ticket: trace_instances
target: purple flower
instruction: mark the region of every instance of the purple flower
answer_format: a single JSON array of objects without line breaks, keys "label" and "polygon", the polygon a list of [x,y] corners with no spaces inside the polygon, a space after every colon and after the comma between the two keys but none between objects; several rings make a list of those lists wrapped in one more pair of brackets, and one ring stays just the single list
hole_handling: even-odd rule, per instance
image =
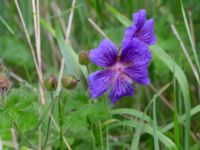
[{"label": "purple flower", "polygon": [[142,42],[137,40],[133,40],[129,41],[129,40],[124,41],[121,49],[120,56],[116,47],[112,42],[106,39],[100,43],[98,47],[90,52],[90,58],[92,62],[99,66],[104,68],[104,70],[98,71],[91,74],[88,79],[90,92],[92,98],[96,98],[100,96],[107,91],[109,91],[109,96],[113,104],[122,97],[125,96],[133,96],[133,87],[132,83],[134,82],[145,85],[150,83],[148,76],[148,65],[151,59],[151,54],[149,50],[147,45]]},{"label": "purple flower", "polygon": [[131,40],[136,38],[141,41],[147,44],[147,45],[151,45],[155,44],[156,40],[156,38],[154,34],[154,19],[152,19],[146,20],[146,11],[142,9],[137,12],[133,14],[133,20],[134,24],[133,25],[128,27],[125,32],[125,36],[124,37],[123,42],[126,40]]}]

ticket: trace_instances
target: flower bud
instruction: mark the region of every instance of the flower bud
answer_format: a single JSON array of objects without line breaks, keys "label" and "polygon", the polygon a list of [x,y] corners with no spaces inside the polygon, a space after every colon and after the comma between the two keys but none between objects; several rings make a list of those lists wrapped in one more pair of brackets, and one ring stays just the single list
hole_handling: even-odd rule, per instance
[{"label": "flower bud", "polygon": [[90,62],[89,53],[90,55],[89,51],[88,51],[83,50],[79,52],[79,63],[82,65],[88,65]]},{"label": "flower bud", "polygon": [[62,86],[65,88],[71,90],[69,89],[74,89],[77,85],[78,81],[75,76],[71,75],[66,75],[62,77]]},{"label": "flower bud", "polygon": [[56,90],[58,83],[58,81],[56,77],[57,76],[51,75],[45,79],[44,84],[47,91],[52,91]]},{"label": "flower bud", "polygon": [[6,76],[7,75],[0,75],[0,90],[3,92],[8,90],[10,85],[10,81],[9,80]]}]

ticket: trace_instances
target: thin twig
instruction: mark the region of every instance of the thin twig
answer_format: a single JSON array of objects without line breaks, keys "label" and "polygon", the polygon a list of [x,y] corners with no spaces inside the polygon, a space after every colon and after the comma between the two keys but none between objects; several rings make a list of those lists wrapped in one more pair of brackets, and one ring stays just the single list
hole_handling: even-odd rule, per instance
[{"label": "thin twig", "polygon": [[30,89],[31,89],[36,92],[38,90],[36,88],[32,86],[32,85],[22,78],[16,74],[10,71],[8,71],[8,74],[14,79],[19,82],[23,83],[24,86]]},{"label": "thin twig", "polygon": [[76,0],[73,0],[72,3],[71,9],[69,17],[67,29],[65,37],[66,39],[66,43],[69,44],[70,35],[72,23],[73,18],[74,14],[74,9],[76,2]]},{"label": "thin twig", "polygon": [[184,9],[182,0],[180,1],[181,3],[181,9],[184,21],[185,26],[187,33],[187,34],[189,38],[190,43],[192,48],[192,51],[194,56],[198,71],[200,74],[200,65],[197,54],[196,46],[192,38],[192,35],[189,27],[188,22],[185,11]]},{"label": "thin twig", "polygon": [[53,0],[51,4],[51,6],[54,12],[58,17],[59,15],[59,20],[62,28],[65,33],[67,30],[65,24],[65,22],[61,15],[61,11],[57,4],[57,1],[55,0]]},{"label": "thin twig", "polygon": [[43,83],[42,78],[39,67],[38,66],[37,60],[35,54],[31,41],[27,28],[23,17],[22,14],[21,10],[19,6],[18,0],[15,0],[15,4],[17,8],[18,13],[23,27],[27,41],[28,41],[28,44],[30,48],[31,52],[34,62],[38,77],[39,81],[43,87],[45,86],[41,83]]},{"label": "thin twig", "polygon": [[[173,105],[170,104],[165,97],[161,94],[159,96],[165,105],[172,111],[174,111]],[[151,83],[149,87],[153,90],[153,91],[157,93],[158,92],[155,87],[154,87]]]},{"label": "thin twig", "polygon": [[14,129],[12,127],[11,130],[12,136],[14,148],[15,150],[19,150],[18,144],[17,141],[16,133]]},{"label": "thin twig", "polygon": [[176,27],[172,24],[171,23],[171,27],[174,34],[179,42],[182,49],[190,65],[196,79],[199,85],[200,85],[200,81],[198,72],[192,61],[188,52],[183,42],[182,41],[182,40],[177,30],[176,31]]},{"label": "thin twig", "polygon": [[192,11],[190,10],[188,11],[189,19],[189,24],[191,32],[192,38],[195,46],[195,37],[194,26],[192,18]]},{"label": "thin twig", "polygon": [[34,23],[35,37],[36,47],[36,51],[38,63],[38,66],[41,77],[42,82],[39,82],[40,97],[40,101],[41,99],[42,104],[45,104],[45,90],[42,85],[43,83],[42,67],[41,51],[41,47],[40,32],[40,21],[39,23],[40,18],[39,5],[39,1],[37,0],[32,0],[33,13]]},{"label": "thin twig", "polygon": [[[66,31],[66,44],[70,44],[70,38],[69,40],[71,29],[72,21],[73,19],[74,9],[76,2],[76,0],[73,0],[72,2],[71,11],[69,17],[68,23],[67,30],[63,30]],[[62,58],[60,70],[59,75],[58,86],[56,91],[57,91],[56,95],[59,95],[61,91],[61,79],[63,75],[64,69],[65,64],[64,66],[65,61],[64,63],[64,58]],[[60,133],[60,138],[61,138],[65,141],[64,142],[69,150],[71,150],[71,148],[65,137],[64,137],[62,133],[62,129],[61,128],[60,130],[54,118],[53,117],[52,115],[51,117],[53,122],[56,127]],[[62,128],[62,121],[60,120],[60,127]],[[59,111],[60,109],[60,103],[58,99]],[[62,140],[60,139],[61,141],[61,149],[62,147]],[[57,8],[57,12],[59,10],[58,6]],[[63,21],[62,20],[61,18],[61,25]],[[62,116],[59,116],[59,118],[61,119],[60,117]],[[64,26],[63,29],[65,28]],[[59,113],[60,115],[60,112]]]},{"label": "thin twig", "polygon": [[[41,102],[44,106],[45,102],[45,89],[43,85],[42,87],[43,83],[42,66],[41,52],[41,48],[40,31],[40,16],[39,5],[39,1],[37,0],[32,0],[33,17],[34,23],[35,39],[36,46],[36,50],[38,65],[39,72],[41,77],[41,81],[39,83],[40,99]],[[41,128],[43,127],[39,126],[38,133],[39,131],[38,136],[38,149],[41,150],[42,148],[42,133]],[[38,107],[38,113],[39,119],[40,121],[41,112],[40,107]]]},{"label": "thin twig", "polygon": [[[76,2],[76,0],[73,0],[72,2],[71,11],[69,17],[68,24],[66,32],[65,36],[66,34],[66,43],[69,44],[70,44],[70,40],[69,38],[71,30],[72,23],[73,19],[74,10]],[[57,93],[58,95],[61,90],[61,79],[63,75],[64,69],[65,64],[63,63],[65,63],[64,58],[62,58],[61,65],[59,73],[58,85],[57,89]]]},{"label": "thin twig", "polygon": [[33,90],[35,92],[38,90],[25,80],[13,72],[8,69],[3,63],[3,61],[4,60],[0,59],[1,65],[3,65],[3,70],[11,77],[17,81],[23,83],[24,86],[28,88]]},{"label": "thin twig", "polygon": [[104,33],[106,32],[102,32],[104,31],[100,28],[99,27],[91,18],[88,18],[88,20],[95,29],[105,38],[109,39],[107,35]]},{"label": "thin twig", "polygon": [[61,63],[59,74],[58,80],[58,84],[56,92],[56,96],[58,96],[62,89],[61,82],[62,77],[64,72],[64,67],[65,63],[64,62],[64,58],[62,58]]},{"label": "thin twig", "polygon": [[0,139],[0,150],[3,150],[3,144],[1,138]]}]

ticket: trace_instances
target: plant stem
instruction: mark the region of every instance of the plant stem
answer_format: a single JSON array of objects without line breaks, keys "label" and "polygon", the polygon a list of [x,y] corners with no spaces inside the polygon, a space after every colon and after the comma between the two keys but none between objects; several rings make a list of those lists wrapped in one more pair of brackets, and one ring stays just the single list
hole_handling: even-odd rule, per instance
[{"label": "plant stem", "polygon": [[86,65],[87,71],[89,75],[90,73],[89,65]]},{"label": "plant stem", "polygon": [[99,120],[98,125],[100,132],[100,139],[101,141],[100,140],[101,146],[101,150],[104,150],[103,137],[101,125],[101,122]]},{"label": "plant stem", "polygon": [[48,122],[46,135],[45,142],[43,147],[46,147],[49,137],[49,133],[50,127],[51,117],[49,115]]},{"label": "plant stem", "polygon": [[[47,130],[46,135],[45,142],[43,146],[43,148],[45,148],[47,144],[49,137],[50,126],[51,120],[51,114],[53,113],[54,107],[53,105],[51,110],[50,108],[50,110],[48,119]],[[55,100],[53,94],[52,90],[50,93],[51,95],[51,100],[54,101]]]},{"label": "plant stem", "polygon": [[62,124],[62,120],[61,107],[61,103],[59,99],[58,102],[58,107],[59,117],[60,131],[60,150],[64,149],[63,148],[63,137],[62,139],[63,135]]}]

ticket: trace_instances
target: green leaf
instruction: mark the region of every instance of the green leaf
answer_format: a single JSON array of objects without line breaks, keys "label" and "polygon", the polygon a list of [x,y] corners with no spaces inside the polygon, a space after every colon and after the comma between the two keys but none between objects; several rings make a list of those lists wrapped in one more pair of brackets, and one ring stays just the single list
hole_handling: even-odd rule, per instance
[{"label": "green leaf", "polygon": [[56,26],[56,30],[55,30],[43,19],[40,20],[40,21],[44,28],[55,37],[57,41],[62,55],[64,59],[67,70],[69,74],[73,74],[78,77],[81,78],[86,79],[88,74],[87,71],[86,67],[79,64],[78,57],[77,53],[74,50],[70,45],[67,45],[67,44],[62,33],[62,31],[59,25]]},{"label": "green leaf", "polygon": [[53,34],[51,35],[55,37],[55,31],[45,20],[41,18],[40,21],[41,25],[50,33]]},{"label": "green leaf", "polygon": [[78,77],[81,78],[82,78],[82,77],[86,79],[87,77],[87,70],[85,66],[81,66],[78,61],[78,56],[76,52],[75,52],[69,44],[68,46],[63,36],[60,26],[58,25],[56,29],[55,37],[58,43],[59,47],[64,59],[66,67],[67,67],[67,70],[69,74],[73,74]]}]

